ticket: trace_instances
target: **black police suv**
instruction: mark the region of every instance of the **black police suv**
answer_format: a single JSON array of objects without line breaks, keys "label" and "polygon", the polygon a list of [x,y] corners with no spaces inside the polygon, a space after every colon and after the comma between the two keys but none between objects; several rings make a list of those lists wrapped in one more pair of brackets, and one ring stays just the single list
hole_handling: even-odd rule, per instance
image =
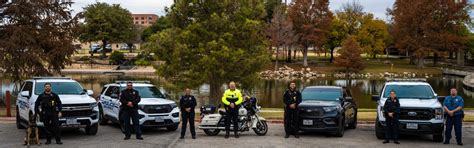
[{"label": "black police suv", "polygon": [[299,110],[300,130],[305,131],[323,132],[332,133],[338,137],[342,137],[344,133],[346,127],[350,129],[355,129],[357,125],[357,106],[351,95],[350,90],[342,87],[336,86],[311,86],[305,88],[302,92],[302,102],[299,106]]}]

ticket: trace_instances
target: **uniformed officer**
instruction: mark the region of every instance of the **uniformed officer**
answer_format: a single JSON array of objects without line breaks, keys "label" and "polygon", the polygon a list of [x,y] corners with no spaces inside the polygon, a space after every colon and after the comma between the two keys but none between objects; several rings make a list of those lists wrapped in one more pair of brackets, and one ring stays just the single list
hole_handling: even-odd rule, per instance
[{"label": "uniformed officer", "polygon": [[45,83],[44,86],[44,92],[38,96],[38,97],[35,103],[35,112],[40,114],[40,120],[42,120],[44,124],[45,128],[47,141],[45,144],[50,144],[51,142],[51,137],[55,138],[57,144],[62,144],[60,136],[59,119],[61,116],[62,104],[60,99],[58,95],[52,92],[51,83]]},{"label": "uniformed officer", "polygon": [[284,123],[285,133],[285,138],[289,138],[291,134],[295,136],[295,138],[299,138],[298,132],[299,130],[298,108],[299,105],[302,101],[301,94],[299,90],[297,90],[295,82],[290,82],[288,90],[285,91],[283,99],[285,105],[284,110],[285,110],[284,115]]},{"label": "uniformed officer", "polygon": [[191,92],[192,91],[188,88],[186,88],[185,91],[185,95],[182,96],[180,100],[180,105],[182,121],[182,126],[180,139],[184,139],[185,134],[186,130],[187,123],[189,122],[190,130],[192,135],[192,139],[196,139],[195,126],[194,120],[195,116],[195,111],[194,111],[196,104],[197,106],[196,100],[194,96],[190,94]]},{"label": "uniformed officer", "polygon": [[386,130],[385,141],[383,141],[384,144],[389,143],[391,137],[395,144],[400,144],[398,140],[398,129],[399,121],[400,107],[400,103],[398,99],[394,90],[392,90],[391,89],[389,98],[386,100],[383,108],[384,114],[386,118],[386,122],[387,126]]},{"label": "uniformed officer", "polygon": [[226,112],[226,120],[225,118],[226,124],[226,133],[225,138],[229,137],[230,128],[230,124],[231,120],[232,120],[234,127],[234,134],[235,138],[239,138],[238,131],[238,112],[239,106],[243,101],[242,95],[240,91],[237,88],[236,90],[236,86],[235,82],[231,81],[228,86],[229,86],[229,89],[225,91],[222,98],[222,102],[225,106]]},{"label": "uniformed officer", "polygon": [[121,91],[120,97],[121,107],[121,114],[124,125],[125,131],[125,136],[124,140],[126,140],[130,139],[131,133],[130,129],[131,131],[130,118],[132,119],[134,130],[135,128],[136,139],[141,140],[143,140],[139,123],[138,104],[139,103],[141,99],[138,91],[134,90],[133,87],[133,83],[131,82],[127,82],[127,87],[125,90]]},{"label": "uniformed officer", "polygon": [[444,110],[447,115],[446,116],[446,121],[445,126],[446,124],[445,133],[445,139],[444,144],[449,144],[450,142],[452,129],[454,124],[454,126],[457,144],[459,145],[463,145],[462,140],[462,122],[464,114],[463,110],[464,106],[464,101],[462,97],[457,95],[457,90],[453,87],[450,91],[450,96],[446,97],[444,101]]}]

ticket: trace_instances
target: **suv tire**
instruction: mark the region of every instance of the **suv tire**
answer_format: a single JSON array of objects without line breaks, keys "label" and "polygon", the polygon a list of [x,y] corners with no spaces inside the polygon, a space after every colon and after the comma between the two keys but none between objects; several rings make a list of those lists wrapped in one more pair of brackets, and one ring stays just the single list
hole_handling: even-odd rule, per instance
[{"label": "suv tire", "polygon": [[17,129],[25,129],[27,128],[23,126],[21,122],[22,122],[22,121],[20,117],[18,108],[17,106],[16,113],[16,123]]},{"label": "suv tire", "polygon": [[383,130],[379,123],[378,117],[375,123],[375,130],[377,139],[385,139],[385,133],[381,130]]},{"label": "suv tire", "polygon": [[345,128],[344,117],[345,116],[341,116],[341,118],[339,122],[339,127],[335,134],[336,137],[343,137]]},{"label": "suv tire", "polygon": [[433,137],[433,141],[436,142],[442,142],[444,140],[443,135],[444,134],[434,134]]},{"label": "suv tire", "polygon": [[96,124],[92,124],[94,125],[87,126],[85,129],[85,133],[88,135],[96,135],[98,131],[98,126],[100,125]]}]

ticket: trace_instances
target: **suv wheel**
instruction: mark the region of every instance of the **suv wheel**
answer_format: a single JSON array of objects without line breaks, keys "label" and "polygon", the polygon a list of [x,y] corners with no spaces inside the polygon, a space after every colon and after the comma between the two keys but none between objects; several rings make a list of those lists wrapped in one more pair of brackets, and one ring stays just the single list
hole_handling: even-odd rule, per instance
[{"label": "suv wheel", "polygon": [[339,122],[339,127],[335,134],[336,137],[343,137],[345,128],[344,117],[345,116],[341,116],[341,118]]},{"label": "suv wheel", "polygon": [[89,135],[96,135],[98,131],[98,124],[92,124],[94,125],[87,126],[85,129],[86,134]]},{"label": "suv wheel", "polygon": [[100,115],[99,119],[100,125],[107,125],[108,124],[108,120],[106,119],[104,115],[103,109],[100,105],[99,107],[99,115]]},{"label": "suv wheel", "polygon": [[433,135],[433,141],[436,142],[442,142],[443,140],[443,135],[441,134],[437,134]]},{"label": "suv wheel", "polygon": [[353,121],[354,122],[352,122],[348,125],[348,129],[355,129],[357,126],[357,111],[355,111],[355,115]]},{"label": "suv wheel", "polygon": [[376,137],[379,139],[385,139],[385,133],[383,132],[383,128],[380,126],[378,118],[377,118],[375,123],[375,127]]},{"label": "suv wheel", "polygon": [[166,127],[167,130],[170,131],[176,131],[177,130],[179,125],[177,124],[175,125],[174,125]]},{"label": "suv wheel", "polygon": [[21,123],[22,121],[20,117],[18,107],[15,108],[17,108],[16,111],[16,123],[17,129],[26,129]]}]

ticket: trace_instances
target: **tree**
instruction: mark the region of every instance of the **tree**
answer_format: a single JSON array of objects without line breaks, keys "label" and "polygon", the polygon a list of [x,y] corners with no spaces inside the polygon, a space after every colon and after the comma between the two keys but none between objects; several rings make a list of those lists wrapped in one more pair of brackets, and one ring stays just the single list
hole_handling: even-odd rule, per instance
[{"label": "tree", "polygon": [[267,41],[265,34],[265,26],[264,18],[266,14],[262,1],[223,1],[218,3],[211,1],[177,1],[169,10],[168,16],[173,27],[166,29],[151,36],[149,40],[152,41],[147,46],[154,52],[158,59],[165,62],[165,63],[157,67],[158,74],[173,82],[180,87],[195,87],[205,84],[209,84],[210,88],[210,100],[216,102],[221,95],[219,90],[223,84],[231,80],[239,82],[245,87],[250,87],[255,81],[257,77],[257,73],[269,62],[269,57]]},{"label": "tree", "polygon": [[327,36],[329,32],[330,27],[330,23],[332,19],[332,13],[329,9],[329,0],[320,0],[316,1],[310,0],[295,0],[290,4],[288,12],[290,18],[293,24],[293,29],[296,37],[296,41],[303,49],[303,60],[304,58],[303,66],[308,66],[307,58],[308,48],[312,46],[316,47],[320,47],[326,42]]},{"label": "tree", "polygon": [[[430,53],[434,53],[436,58],[440,51],[449,50],[453,51],[464,49],[463,46],[466,40],[466,36],[462,34],[462,30],[465,24],[470,20],[468,12],[468,2],[464,0],[448,0],[440,1],[424,0],[410,1],[398,0],[394,3],[393,10],[389,11],[392,16],[393,24],[393,29],[396,46],[403,51],[405,51],[411,58],[410,63],[413,63],[416,58],[418,67],[424,67],[424,60]],[[462,51],[458,51],[458,53],[463,53]]]},{"label": "tree", "polygon": [[167,19],[169,18],[165,16],[162,16],[158,17],[157,21],[150,26],[144,29],[142,35],[142,39],[143,41],[147,41],[150,36],[158,32],[171,27],[171,22]]},{"label": "tree", "polygon": [[[273,15],[273,17],[271,23],[267,29],[267,35],[268,35],[270,39],[270,43],[271,47],[276,47],[276,59],[275,70],[277,70],[278,66],[278,62],[279,48],[284,45],[288,45],[292,44],[293,36],[292,22],[288,19],[288,16],[286,12],[287,8],[285,4],[275,8]],[[271,48],[271,52],[273,53],[273,48]]]},{"label": "tree", "polygon": [[69,3],[52,2],[49,0],[37,0],[33,1],[27,0],[15,0],[15,1],[4,3],[0,3],[0,9],[4,9],[0,14],[0,69],[6,77],[11,77],[14,82],[18,82],[25,78],[33,76],[50,75],[55,72],[59,72],[65,65],[70,63],[70,57],[75,51],[74,41],[77,36],[78,22],[80,14],[74,17],[71,14]]},{"label": "tree", "polygon": [[377,54],[383,54],[383,52],[386,46],[390,41],[390,37],[387,26],[383,20],[373,19],[372,14],[369,14],[365,20],[362,26],[358,32],[356,37],[361,46],[363,50],[366,54],[371,56],[375,59]]},{"label": "tree", "polygon": [[329,49],[330,53],[330,63],[333,63],[334,57],[334,52],[335,48],[340,47],[343,40],[347,37],[347,33],[343,31],[342,31],[344,26],[343,25],[342,21],[336,16],[331,22],[330,31],[328,38],[323,46],[328,49]]},{"label": "tree", "polygon": [[[110,5],[106,3],[101,3],[99,2],[94,4],[89,5],[84,8],[84,23],[81,27],[81,31],[80,41],[86,42],[101,41],[102,43],[103,49],[105,49],[106,45],[111,42],[122,42],[130,37],[130,32],[133,31],[134,26],[132,17],[130,12],[117,4]],[[105,57],[105,50],[103,50],[103,57]]]},{"label": "tree", "polygon": [[138,25],[134,25],[132,29],[127,32],[124,33],[124,37],[123,41],[129,48],[130,53],[132,52],[134,45],[134,43],[141,43],[142,41],[141,37],[143,33],[144,29],[142,26]]},{"label": "tree", "polygon": [[336,65],[345,67],[346,72],[351,72],[349,71],[357,72],[364,69],[365,67],[363,60],[361,56],[361,51],[360,47],[355,38],[351,36],[347,38],[347,39],[343,41],[341,49],[339,50],[338,51],[339,56],[336,57],[335,62]]}]

